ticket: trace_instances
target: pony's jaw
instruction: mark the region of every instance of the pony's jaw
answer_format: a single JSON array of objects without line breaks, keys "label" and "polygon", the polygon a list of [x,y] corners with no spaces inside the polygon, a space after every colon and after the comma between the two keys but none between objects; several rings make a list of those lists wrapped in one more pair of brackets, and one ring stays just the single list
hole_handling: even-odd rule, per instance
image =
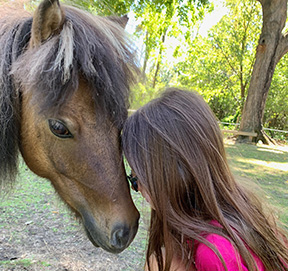
[{"label": "pony's jaw", "polygon": [[[60,195],[65,201],[71,209],[73,211],[81,218],[85,230],[88,237],[95,247],[101,247],[107,251],[113,253],[119,253],[126,249],[132,241],[137,233],[138,227],[139,214],[137,210],[130,209],[130,212],[125,213],[129,208],[129,206],[115,195],[114,199],[109,198],[105,199],[104,197],[100,201],[96,201],[102,196],[97,191],[93,191],[79,183],[75,185],[75,182],[68,179],[64,176],[59,176],[60,180],[52,180],[52,183]],[[87,193],[94,195],[89,200],[85,200],[88,198]],[[66,189],[69,187],[70,195]],[[105,205],[105,207],[100,208],[101,205]],[[124,207],[125,212],[122,211]],[[135,216],[137,219],[133,220]]]}]

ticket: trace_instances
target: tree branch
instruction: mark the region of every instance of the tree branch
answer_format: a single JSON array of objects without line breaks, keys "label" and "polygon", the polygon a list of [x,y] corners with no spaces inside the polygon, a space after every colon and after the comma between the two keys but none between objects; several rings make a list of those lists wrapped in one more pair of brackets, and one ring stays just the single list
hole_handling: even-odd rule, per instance
[{"label": "tree branch", "polygon": [[279,44],[276,51],[276,61],[278,62],[288,51],[288,31],[283,35],[282,35],[280,40],[279,43]]},{"label": "tree branch", "polygon": [[[253,68],[256,58],[256,53],[255,53],[252,61],[251,62],[251,63],[248,74],[250,75],[252,74]],[[245,79],[245,83],[244,85],[246,90],[246,86],[248,85],[249,82],[250,84],[251,77],[247,76],[246,81]]]},{"label": "tree branch", "polygon": [[241,79],[238,72],[236,70],[233,66],[229,60],[229,58],[225,53],[223,49],[220,45],[220,44],[217,39],[217,38],[215,39],[217,44],[226,60],[228,64],[233,71],[239,79],[240,81]]}]

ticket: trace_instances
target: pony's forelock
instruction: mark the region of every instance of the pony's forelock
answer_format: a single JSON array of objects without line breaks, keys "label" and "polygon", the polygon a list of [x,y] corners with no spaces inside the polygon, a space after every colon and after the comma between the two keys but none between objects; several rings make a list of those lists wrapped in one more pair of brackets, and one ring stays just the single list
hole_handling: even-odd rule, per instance
[{"label": "pony's forelock", "polygon": [[122,28],[115,23],[106,18],[94,16],[80,10],[66,6],[64,10],[66,19],[59,35],[53,36],[37,48],[28,49],[13,66],[12,73],[19,84],[23,89],[35,91],[36,96],[40,95],[41,99],[35,98],[42,101],[41,109],[46,110],[57,110],[76,90],[78,86],[78,80],[80,76],[86,81],[95,102],[111,120],[121,127],[127,116],[129,86],[135,78],[136,64],[133,50]]},{"label": "pony's forelock", "polygon": [[70,21],[67,21],[64,25],[59,38],[59,49],[58,54],[56,57],[54,64],[51,68],[54,70],[61,69],[61,65],[62,66],[63,72],[61,80],[64,85],[69,79],[70,79],[71,75],[70,69],[73,62],[73,48],[74,44],[73,39],[74,34],[72,25]]}]

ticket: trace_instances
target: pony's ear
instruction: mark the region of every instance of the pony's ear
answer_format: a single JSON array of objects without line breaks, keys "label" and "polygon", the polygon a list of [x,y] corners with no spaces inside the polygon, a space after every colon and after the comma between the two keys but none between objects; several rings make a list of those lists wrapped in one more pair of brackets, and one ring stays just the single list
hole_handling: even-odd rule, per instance
[{"label": "pony's ear", "polygon": [[30,44],[32,47],[36,47],[53,35],[60,31],[64,22],[64,17],[65,19],[64,13],[60,5],[59,0],[43,0],[39,5],[34,14],[33,19]]},{"label": "pony's ear", "polygon": [[126,15],[120,17],[114,16],[108,16],[107,18],[112,21],[118,23],[121,27],[125,28],[129,20],[129,17]]}]

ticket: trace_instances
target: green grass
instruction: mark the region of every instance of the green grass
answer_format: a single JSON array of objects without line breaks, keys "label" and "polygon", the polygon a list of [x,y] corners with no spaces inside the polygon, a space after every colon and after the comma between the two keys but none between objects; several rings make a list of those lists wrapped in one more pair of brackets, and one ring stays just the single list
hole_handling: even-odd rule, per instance
[{"label": "green grass", "polygon": [[269,205],[277,212],[280,219],[286,226],[288,229],[288,147],[259,145],[233,144],[227,142],[226,149],[230,166],[236,178],[247,187],[255,191],[265,204],[266,203]]},{"label": "green grass", "polygon": [[[12,260],[6,261],[0,261],[0,266],[7,268],[11,268],[11,270],[14,270],[14,267],[19,266],[25,267],[29,267],[35,265],[35,261],[30,259],[17,259],[17,260],[10,261]],[[43,261],[36,263],[40,266],[46,267],[50,266],[50,264],[44,261]]]},{"label": "green grass", "polygon": [[7,261],[0,261],[0,266],[7,267],[12,267],[10,268],[17,266],[19,266],[28,267],[33,265],[33,261],[29,259],[19,259],[21,260]]},{"label": "green grass", "polygon": [[[51,225],[56,227],[51,229],[55,232],[60,230],[67,232],[72,231],[78,228],[79,223],[71,219],[71,212],[63,205],[66,205],[55,196],[55,191],[51,184],[48,180],[40,178],[31,172],[27,167],[23,161],[20,166],[18,179],[11,190],[3,191],[0,194],[0,231],[15,224],[22,225],[23,231],[25,231],[27,225],[32,224],[43,227],[49,221]],[[11,238],[17,238],[17,232],[11,231]],[[61,219],[61,230],[57,223],[60,217]]]}]

